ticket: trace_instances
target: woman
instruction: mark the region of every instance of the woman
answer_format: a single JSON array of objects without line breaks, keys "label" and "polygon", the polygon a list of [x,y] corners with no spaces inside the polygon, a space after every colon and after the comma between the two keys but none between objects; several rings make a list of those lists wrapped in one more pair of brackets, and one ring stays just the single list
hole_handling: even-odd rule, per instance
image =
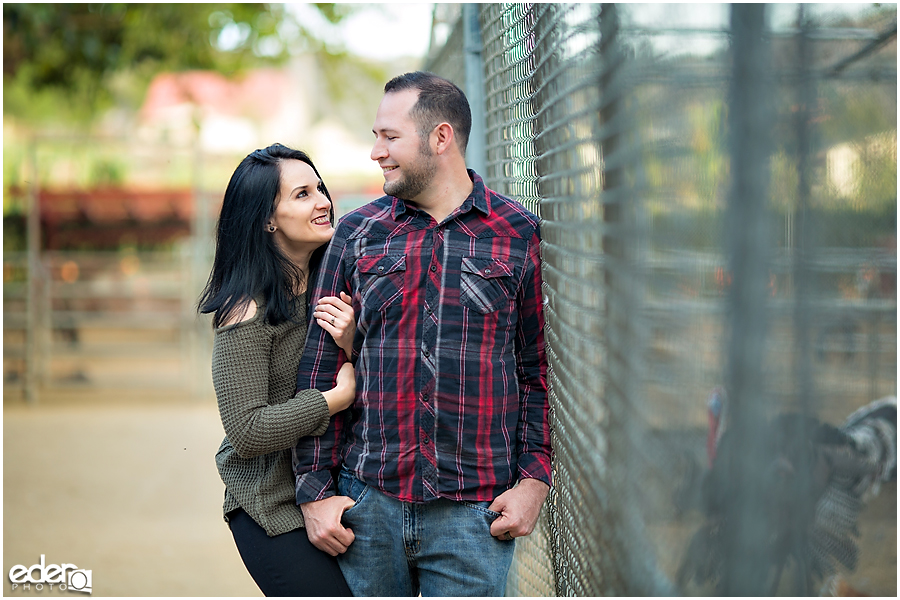
[{"label": "woman", "polygon": [[[356,378],[349,362],[340,369],[334,388],[322,392],[310,390],[295,391],[297,366],[306,341],[308,309],[307,285],[312,280],[323,249],[334,233],[334,212],[330,196],[307,154],[276,144],[249,154],[236,169],[226,189],[217,229],[217,244],[212,272],[198,304],[200,313],[214,313],[213,380],[226,436],[215,458],[226,489],[223,511],[247,570],[265,595],[312,596],[350,596],[335,559],[311,545],[304,530],[302,514],[296,504],[290,451],[299,437],[323,434],[331,416],[353,404]],[[313,314],[349,357],[355,328],[352,307],[340,298],[324,298]]]}]

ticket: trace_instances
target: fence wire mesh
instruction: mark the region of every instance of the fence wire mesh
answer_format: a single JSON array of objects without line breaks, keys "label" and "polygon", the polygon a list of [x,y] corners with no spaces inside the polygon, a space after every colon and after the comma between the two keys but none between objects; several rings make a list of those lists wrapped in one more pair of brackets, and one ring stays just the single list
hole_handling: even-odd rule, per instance
[{"label": "fence wire mesh", "polygon": [[[541,217],[555,483],[536,533],[518,543],[508,591],[511,595],[814,594],[859,589],[877,595],[896,595],[896,482],[890,481],[867,504],[859,523],[858,556],[814,547],[815,561],[783,534],[802,530],[797,511],[825,510],[814,489],[813,460],[805,455],[790,465],[803,502],[783,505],[762,492],[768,462],[751,458],[722,489],[732,521],[709,521],[711,456],[728,448],[710,426],[725,419],[740,454],[778,444],[774,420],[791,411],[837,427],[855,410],[896,390],[896,5],[708,5],[524,4],[480,4],[488,186],[518,200]],[[427,67],[458,82],[461,46],[453,35]],[[777,532],[778,544],[755,551],[754,532]],[[804,424],[789,433],[813,445],[813,425]],[[703,536],[723,528],[735,534]]]}]

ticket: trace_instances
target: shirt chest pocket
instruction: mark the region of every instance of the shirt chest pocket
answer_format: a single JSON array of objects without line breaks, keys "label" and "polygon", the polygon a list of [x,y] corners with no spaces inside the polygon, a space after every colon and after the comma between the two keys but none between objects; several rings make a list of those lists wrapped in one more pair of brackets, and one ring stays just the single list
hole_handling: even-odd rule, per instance
[{"label": "shirt chest pocket", "polygon": [[406,266],[406,254],[395,254],[391,255],[377,255],[361,257],[356,264],[360,280],[359,286],[362,304],[371,310],[384,311],[389,307],[400,302],[403,295]]},{"label": "shirt chest pocket", "polygon": [[515,294],[513,270],[509,264],[501,260],[492,258],[462,257],[461,265],[460,300],[462,305],[485,315],[495,311],[507,305]]}]

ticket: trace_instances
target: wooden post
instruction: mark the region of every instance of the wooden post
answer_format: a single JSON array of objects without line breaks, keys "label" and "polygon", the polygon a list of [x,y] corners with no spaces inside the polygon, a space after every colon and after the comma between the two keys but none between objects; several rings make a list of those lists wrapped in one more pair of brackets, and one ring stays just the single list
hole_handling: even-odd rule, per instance
[{"label": "wooden post", "polygon": [[42,297],[40,292],[41,280],[41,261],[40,250],[41,244],[39,190],[39,179],[37,157],[37,138],[32,138],[29,151],[29,158],[31,174],[28,190],[28,207],[26,236],[27,248],[27,266],[25,352],[25,366],[24,389],[25,399],[28,404],[33,405],[37,403],[40,368],[41,349],[40,338]]}]

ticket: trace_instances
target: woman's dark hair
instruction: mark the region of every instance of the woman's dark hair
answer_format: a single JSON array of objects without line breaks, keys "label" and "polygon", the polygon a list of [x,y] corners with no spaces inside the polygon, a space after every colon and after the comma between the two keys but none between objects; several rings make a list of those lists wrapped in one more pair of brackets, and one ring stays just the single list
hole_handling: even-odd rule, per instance
[{"label": "woman's dark hair", "polygon": [[[286,160],[299,160],[309,165],[321,180],[318,171],[306,153],[278,144],[274,144],[264,149],[258,149],[243,159],[233,174],[226,189],[217,226],[215,258],[209,279],[199,299],[198,309],[201,314],[214,313],[213,326],[218,327],[228,320],[234,311],[251,299],[261,298],[266,306],[265,321],[274,325],[289,319],[295,313],[297,298],[295,290],[312,281],[325,249],[326,243],[317,249],[310,258],[309,273],[305,273],[290,260],[278,247],[272,234],[267,231],[267,225],[275,209],[275,203],[281,184],[281,163]],[[329,215],[333,226],[335,222],[333,203]],[[331,202],[331,196],[323,184],[325,194]]]},{"label": "woman's dark hair", "polygon": [[398,76],[389,81],[384,88],[384,94],[411,89],[419,90],[418,100],[410,111],[410,116],[416,121],[418,134],[425,139],[440,122],[445,121],[451,125],[457,137],[461,153],[465,156],[466,149],[472,122],[470,106],[465,95],[460,88],[447,79],[426,71],[415,71]]}]

